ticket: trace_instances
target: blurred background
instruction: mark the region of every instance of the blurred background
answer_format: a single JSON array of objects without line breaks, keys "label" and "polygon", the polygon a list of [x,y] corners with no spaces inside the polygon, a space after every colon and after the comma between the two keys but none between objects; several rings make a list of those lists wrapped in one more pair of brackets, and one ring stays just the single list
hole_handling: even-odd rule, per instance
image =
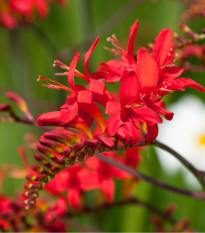
[{"label": "blurred background", "polygon": [[[31,25],[21,26],[11,30],[2,25],[0,29],[0,103],[11,103],[5,96],[6,91],[14,91],[21,95],[27,102],[31,111],[36,118],[39,114],[57,109],[65,102],[66,96],[65,91],[50,90],[37,81],[39,75],[60,81],[66,85],[68,80],[64,77],[54,78],[54,73],[60,70],[51,66],[56,58],[69,65],[75,53],[79,51],[81,55],[77,69],[84,72],[84,54],[89,48],[99,33],[101,39],[90,60],[90,73],[95,71],[99,62],[109,60],[114,57],[102,47],[112,47],[105,39],[114,33],[122,44],[126,47],[129,35],[130,27],[138,18],[141,23],[135,42],[136,47],[145,46],[154,39],[163,28],[170,28],[184,37],[185,36],[179,27],[179,23],[185,23],[199,34],[205,25],[204,17],[191,15],[191,7],[195,5],[203,6],[203,1],[155,0],[112,0],[108,1],[100,0],[71,0],[65,5],[51,4],[49,15],[44,19],[37,18]],[[180,136],[176,139],[183,148],[192,143],[191,139],[186,139],[187,135],[194,135],[193,140],[203,139],[205,135],[205,112],[205,101],[204,94],[190,88],[185,92],[178,92],[166,97],[168,110],[174,108],[176,117],[178,109],[182,109],[185,101],[188,109],[197,114],[189,116],[189,110],[184,115],[187,120],[183,127],[179,127],[169,135],[169,121],[160,126],[159,139],[176,149],[172,140],[177,135]],[[133,231],[148,232],[154,229],[150,222],[151,212],[139,206],[124,206],[103,211],[96,215],[84,216],[78,219],[89,225],[95,226],[104,231],[129,232]],[[166,208],[169,203],[176,203],[177,209],[175,215],[177,219],[187,218],[191,219],[191,226],[197,231],[205,231],[204,217],[205,213],[205,202],[189,198],[160,189],[141,181],[136,188],[136,195],[162,209]],[[173,162],[168,162],[169,155],[165,155],[165,161],[158,157],[155,148],[149,147],[143,153],[143,160],[140,166],[139,170],[149,175],[182,188],[201,190],[200,185],[189,176],[187,172]],[[0,124],[0,165],[7,163],[23,165],[18,152],[18,146],[26,144],[26,134],[31,133],[39,137],[44,131],[32,127],[16,123],[2,122]],[[24,181],[10,178],[6,178],[3,184],[3,193],[12,196],[22,189]],[[183,77],[190,77],[205,87],[205,71],[197,70],[193,72],[186,72]],[[196,160],[205,162],[205,146],[201,142],[200,153]],[[193,106],[200,105],[199,111],[188,105],[193,101],[184,99],[184,95],[194,98]],[[187,129],[190,125],[200,130],[198,136]],[[34,151],[28,150],[29,159],[31,164]],[[200,62],[198,58],[192,58],[191,62],[196,65]],[[183,121],[183,111],[181,117],[177,122],[180,126]],[[120,196],[116,190],[116,200]],[[19,109],[14,106],[15,110],[20,113]],[[202,116],[200,120],[194,116]],[[116,188],[120,188],[120,182]]]}]

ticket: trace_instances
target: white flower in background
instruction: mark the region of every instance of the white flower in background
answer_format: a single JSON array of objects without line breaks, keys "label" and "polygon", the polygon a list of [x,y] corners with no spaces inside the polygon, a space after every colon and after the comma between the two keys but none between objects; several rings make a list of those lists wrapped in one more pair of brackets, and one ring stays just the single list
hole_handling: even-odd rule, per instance
[{"label": "white flower in background", "polygon": [[[205,171],[205,103],[197,97],[193,96],[185,96],[187,97],[182,97],[179,101],[169,107],[169,111],[174,112],[174,117],[172,121],[165,121],[160,127],[159,131],[158,140],[162,142],[172,148],[178,152],[197,168]],[[179,170],[182,170],[188,180],[188,183],[195,184],[197,183],[193,180],[191,176],[189,176],[190,172],[177,160],[170,154],[162,150],[157,148],[158,155],[163,168],[164,168],[169,172],[175,172]]]}]

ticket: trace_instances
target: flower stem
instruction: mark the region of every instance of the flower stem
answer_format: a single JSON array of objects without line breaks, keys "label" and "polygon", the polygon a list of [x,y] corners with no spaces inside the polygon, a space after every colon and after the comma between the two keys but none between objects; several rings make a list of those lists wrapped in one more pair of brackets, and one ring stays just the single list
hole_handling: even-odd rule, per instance
[{"label": "flower stem", "polygon": [[196,179],[199,181],[203,188],[205,188],[205,172],[202,171],[197,169],[188,161],[182,156],[177,152],[168,146],[156,140],[154,142],[150,143],[150,144],[162,149],[168,152],[174,156],[176,158],[196,177]]},{"label": "flower stem", "polygon": [[105,203],[99,206],[90,208],[91,207],[85,207],[81,210],[77,212],[69,212],[64,215],[64,217],[72,218],[74,217],[78,217],[82,215],[88,214],[97,213],[104,210],[111,208],[120,207],[126,205],[131,205],[133,204],[138,205],[144,207],[151,212],[156,214],[162,218],[163,219],[173,224],[175,224],[177,221],[172,216],[168,215],[156,207],[138,198],[134,197],[128,197],[130,198],[117,202],[109,203]]},{"label": "flower stem", "polygon": [[137,178],[139,178],[148,182],[154,185],[170,191],[187,196],[193,198],[203,200],[205,200],[205,193],[197,191],[191,191],[179,188],[165,183],[161,181],[148,176],[129,167],[109,157],[105,156],[102,154],[95,154],[96,157],[105,162],[127,172]]}]

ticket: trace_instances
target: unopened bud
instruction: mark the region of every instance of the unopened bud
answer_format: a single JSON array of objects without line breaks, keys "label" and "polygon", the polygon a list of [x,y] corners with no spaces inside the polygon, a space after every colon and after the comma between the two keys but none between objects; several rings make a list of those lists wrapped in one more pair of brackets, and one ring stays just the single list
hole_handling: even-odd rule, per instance
[{"label": "unopened bud", "polygon": [[50,169],[52,166],[42,155],[35,153],[37,154],[34,154],[35,159],[39,162],[45,166]]},{"label": "unopened bud", "polygon": [[73,149],[76,151],[80,151],[83,147],[84,146],[84,142],[79,142],[81,143],[78,143],[74,145],[73,144]]},{"label": "unopened bud", "polygon": [[94,137],[97,139],[104,145],[110,149],[113,149],[115,145],[113,141],[113,140],[108,137],[106,137],[106,136],[102,134],[99,134]]},{"label": "unopened bud", "polygon": [[44,138],[44,137],[45,136],[41,137],[39,141],[41,144],[46,146],[57,151],[59,153],[63,152],[64,151],[61,145],[62,144],[57,143],[56,141]]},{"label": "unopened bud", "polygon": [[99,141],[98,139],[86,139],[84,142],[85,145],[89,147],[94,147],[98,145]]},{"label": "unopened bud", "polygon": [[19,96],[19,95],[14,92],[8,92],[7,91],[6,96],[15,102],[24,114],[29,120],[33,121],[34,119],[32,115],[29,110],[27,105],[23,98]]}]

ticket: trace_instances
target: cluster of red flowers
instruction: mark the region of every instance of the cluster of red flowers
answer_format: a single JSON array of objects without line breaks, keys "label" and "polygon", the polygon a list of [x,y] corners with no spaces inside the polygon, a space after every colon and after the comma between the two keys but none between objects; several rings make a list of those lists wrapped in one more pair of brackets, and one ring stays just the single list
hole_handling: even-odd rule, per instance
[{"label": "cluster of red flowers", "polygon": [[[89,158],[84,163],[80,162],[59,172],[45,187],[46,193],[36,201],[35,207],[29,210],[25,209],[23,202],[24,200],[28,201],[28,196],[31,197],[30,202],[32,201],[36,193],[36,190],[39,185],[39,179],[41,182],[43,177],[50,172],[48,167],[55,175],[56,169],[62,169],[59,154],[62,149],[68,153],[69,147],[62,144],[59,148],[56,143],[50,139],[63,132],[63,130],[58,129],[46,133],[41,137],[40,142],[37,146],[38,150],[48,155],[48,147],[55,143],[55,151],[51,150],[57,157],[49,157],[55,161],[57,167],[48,163],[50,162],[39,154],[35,154],[36,158],[43,163],[44,167],[37,165],[30,165],[25,149],[19,146],[19,152],[25,167],[24,168],[7,164],[0,169],[0,185],[6,176],[14,178],[21,178],[27,175],[26,178],[33,181],[25,185],[27,191],[19,195],[17,199],[13,199],[3,194],[0,186],[0,207],[2,211],[0,213],[0,231],[23,231],[27,230],[32,231],[67,232],[69,228],[69,224],[66,220],[68,216],[72,216],[73,212],[70,208],[80,211],[86,211],[87,206],[85,200],[85,192],[95,189],[99,189],[96,201],[97,206],[113,202],[115,193],[115,183],[114,178],[121,179],[128,189],[126,189],[123,196],[126,198],[131,195],[138,180],[131,179],[131,175],[104,162],[95,157]],[[104,155],[114,158],[118,161],[136,169],[140,161],[139,148],[130,148],[125,154],[120,156],[115,152],[104,152]],[[70,136],[76,137],[71,131]],[[40,172],[43,176],[39,176]],[[64,138],[64,143],[67,141]],[[48,192],[50,194],[48,199]],[[70,132],[67,130],[67,134]],[[29,221],[32,219],[32,223]]]},{"label": "cluster of red flowers", "polygon": [[[128,178],[128,174],[121,172],[117,169],[112,168],[95,158],[86,159],[97,153],[116,150],[123,145],[125,149],[141,144],[154,141],[158,133],[158,124],[163,122],[160,114],[170,121],[174,114],[166,110],[164,101],[160,99],[167,94],[179,90],[184,91],[186,87],[191,87],[201,91],[205,91],[203,87],[191,79],[182,77],[178,78],[184,70],[174,65],[174,43],[171,29],[165,29],[161,31],[156,39],[151,54],[146,48],[140,48],[135,55],[134,50],[134,42],[137,32],[139,24],[138,19],[131,28],[127,49],[125,50],[114,35],[108,39],[115,47],[110,50],[114,53],[121,56],[121,60],[116,59],[101,63],[97,72],[90,74],[88,68],[89,59],[99,41],[99,36],[85,55],[84,63],[85,71],[85,75],[78,71],[76,68],[79,58],[79,52],[75,55],[69,67],[59,61],[55,61],[54,66],[59,66],[67,71],[63,73],[58,73],[57,75],[68,77],[69,87],[57,82],[40,76],[39,80],[46,80],[50,82],[44,85],[50,88],[59,90],[63,89],[69,92],[66,103],[57,111],[41,114],[38,118],[38,124],[41,126],[54,126],[59,127],[52,131],[44,133],[40,139],[37,147],[38,151],[45,155],[50,159],[46,159],[40,154],[35,154],[35,159],[44,166],[34,165],[33,170],[38,173],[27,176],[28,183],[25,185],[26,191],[24,195],[28,197],[25,202],[28,208],[33,205],[40,189],[45,185],[53,194],[58,194],[68,190],[68,198],[69,202],[74,208],[80,205],[81,193],[86,190],[98,188],[104,192],[109,200],[113,200],[114,190],[114,184],[112,178]],[[106,87],[106,82],[120,82],[119,96],[114,93],[109,92]],[[84,86],[75,84],[74,75],[86,81],[88,85]],[[128,164],[135,169],[140,156],[134,157],[132,152],[133,160]],[[113,156],[124,162],[117,154],[113,152],[107,156]],[[56,175],[55,179],[48,184],[46,183]],[[94,120],[97,124],[97,129],[94,130]],[[79,162],[83,161],[87,159],[82,166]],[[105,114],[102,113],[102,106],[105,110]],[[92,176],[92,180],[84,178]]]},{"label": "cluster of red flowers", "polygon": [[[204,88],[191,79],[187,78],[178,78],[184,70],[174,65],[174,45],[172,33],[171,29],[163,29],[156,39],[151,54],[147,49],[143,48],[139,49],[134,55],[134,40],[139,26],[138,19],[131,28],[130,35],[126,51],[114,36],[108,39],[116,47],[110,51],[122,56],[122,60],[111,60],[100,64],[99,71],[90,75],[88,69],[88,64],[91,54],[99,41],[98,37],[89,51],[85,54],[85,75],[76,70],[76,66],[80,55],[76,54],[70,66],[68,66],[58,61],[53,64],[69,71],[58,75],[63,75],[68,76],[69,87],[40,76],[39,80],[48,80],[57,84],[47,84],[48,88],[63,89],[71,93],[66,102],[59,111],[46,113],[39,116],[38,121],[39,125],[44,126],[48,125],[68,127],[83,130],[89,138],[93,137],[90,128],[94,119],[98,122],[103,134],[120,139],[126,144],[137,145],[140,140],[153,141],[157,137],[158,131],[157,125],[163,121],[159,115],[164,115],[166,119],[171,120],[174,114],[166,110],[164,102],[160,99],[167,94],[171,93],[177,90],[185,91],[185,87],[191,87],[205,92]],[[119,93],[118,98],[107,90],[105,84],[107,82],[121,82]],[[88,81],[88,89],[81,85],[75,85],[74,80],[74,75]],[[105,118],[97,104],[98,103],[105,107],[105,114],[112,116]]]},{"label": "cluster of red flowers", "polygon": [[137,180],[132,179],[131,175],[104,162],[95,157],[91,157],[94,153],[101,152],[105,156],[111,157],[117,161],[135,169],[137,168],[141,159],[138,148],[130,148],[125,153],[120,155],[114,151],[108,152],[104,152],[102,151],[115,149],[113,141],[103,135],[97,134],[94,139],[86,139],[84,134],[78,135],[67,129],[57,129],[44,133],[41,137],[37,146],[38,151],[46,156],[46,158],[37,152],[34,156],[35,158],[42,166],[38,165],[32,165],[33,172],[30,168],[29,175],[25,177],[28,181],[25,185],[25,190],[24,195],[26,199],[25,203],[29,209],[35,202],[35,200],[38,195],[38,191],[45,187],[52,195],[63,196],[66,191],[68,202],[72,208],[78,208],[82,206],[83,202],[83,192],[95,189],[100,189],[100,195],[104,201],[112,202],[114,200],[115,188],[114,178],[120,179],[125,181],[129,180],[133,180],[133,181],[129,189],[125,194],[126,196],[131,194]]},{"label": "cluster of red flowers", "polygon": [[[59,61],[55,61],[54,66],[58,66],[66,71],[62,73],[57,73],[58,76],[68,76],[69,87],[44,77],[38,79],[50,82],[44,85],[51,89],[64,90],[68,92],[66,103],[57,111],[41,114],[38,118],[38,125],[47,130],[41,137],[36,147],[38,152],[33,155],[40,165],[27,165],[27,182],[22,197],[28,210],[34,205],[41,189],[45,188],[48,192],[57,197],[56,203],[50,207],[50,203],[39,198],[37,202],[37,209],[30,210],[37,222],[36,226],[49,231],[50,227],[63,231],[67,231],[67,225],[59,218],[67,212],[67,206],[83,209],[84,201],[83,193],[98,188],[102,203],[113,202],[115,193],[115,184],[114,179],[121,179],[128,188],[123,196],[128,197],[132,196],[134,184],[139,180],[132,179],[131,175],[102,161],[92,155],[100,153],[134,169],[138,168],[141,158],[137,146],[144,145],[155,140],[158,134],[158,124],[163,123],[162,116],[171,121],[173,114],[166,109],[162,97],[177,90],[185,91],[185,87],[191,87],[201,91],[205,91],[203,87],[191,79],[179,76],[183,73],[184,69],[176,66],[174,61],[175,57],[173,34],[170,29],[163,29],[156,39],[151,51],[145,48],[140,48],[135,54],[134,43],[139,24],[138,19],[131,28],[127,49],[122,46],[114,35],[107,40],[113,44],[114,48],[110,49],[113,54],[120,55],[120,59],[116,59],[100,63],[97,71],[91,74],[88,69],[88,64],[91,56],[99,41],[99,36],[85,55],[84,62],[85,74],[80,73],[76,68],[79,58],[79,52],[75,55],[69,67]],[[5,211],[0,213],[0,229],[16,229],[20,220],[26,227],[25,215],[19,214],[22,209],[21,205],[4,196],[0,197],[0,207]],[[3,120],[22,122],[33,125],[37,125],[24,100],[13,92],[8,92],[6,96],[17,104],[26,118],[17,117],[11,105],[7,104],[0,105],[0,111],[9,113]],[[105,83],[120,83],[119,94],[109,92]],[[87,86],[75,85],[75,76],[87,82]],[[38,5],[42,11],[47,2],[43,1],[44,5]],[[122,154],[116,152],[121,149],[126,151]],[[189,51],[183,55],[188,56],[193,53]],[[157,218],[156,225],[162,227]],[[36,4],[42,1],[28,1]],[[30,9],[33,15],[33,4]],[[13,220],[12,215],[18,217]],[[49,126],[54,126],[53,130]]]},{"label": "cluster of red flowers", "polygon": [[16,28],[19,24],[28,24],[34,21],[37,13],[41,16],[40,17],[44,18],[48,15],[49,9],[49,4],[52,3],[56,2],[61,4],[65,2],[67,0],[8,0],[0,0],[0,23],[7,27],[7,28],[12,29]]},{"label": "cluster of red flowers", "polygon": [[[19,201],[10,199],[11,198],[1,194],[0,197],[0,206],[1,210],[0,215],[0,232],[20,232],[28,230],[32,232],[39,232],[43,231],[50,232],[67,232],[69,229],[69,227],[65,220],[60,217],[67,212],[67,207],[66,209],[67,204],[65,199],[61,198],[58,199],[55,204],[45,199],[39,199],[36,205],[35,210],[28,211],[26,212],[23,204],[22,203],[21,197],[19,197]],[[29,223],[31,218],[34,223]]]},{"label": "cluster of red flowers", "polygon": [[[54,179],[49,182],[45,187],[54,195],[59,195],[60,193],[67,192],[68,201],[70,205],[74,208],[79,208],[82,204],[82,196],[83,192],[89,190],[98,189],[102,191],[102,198],[104,192],[106,196],[106,199],[110,202],[114,200],[115,188],[115,183],[113,179],[114,178],[126,180],[131,177],[131,175],[104,162],[95,157],[87,159],[84,164],[78,163],[72,166],[67,168],[56,175]],[[130,154],[132,157],[132,165],[136,169],[138,162],[139,164],[140,158],[139,153],[137,148],[132,148],[128,150],[123,158],[120,158],[118,154],[114,152],[104,152],[104,155],[112,157],[121,162],[126,164],[126,162],[130,160]]]}]

